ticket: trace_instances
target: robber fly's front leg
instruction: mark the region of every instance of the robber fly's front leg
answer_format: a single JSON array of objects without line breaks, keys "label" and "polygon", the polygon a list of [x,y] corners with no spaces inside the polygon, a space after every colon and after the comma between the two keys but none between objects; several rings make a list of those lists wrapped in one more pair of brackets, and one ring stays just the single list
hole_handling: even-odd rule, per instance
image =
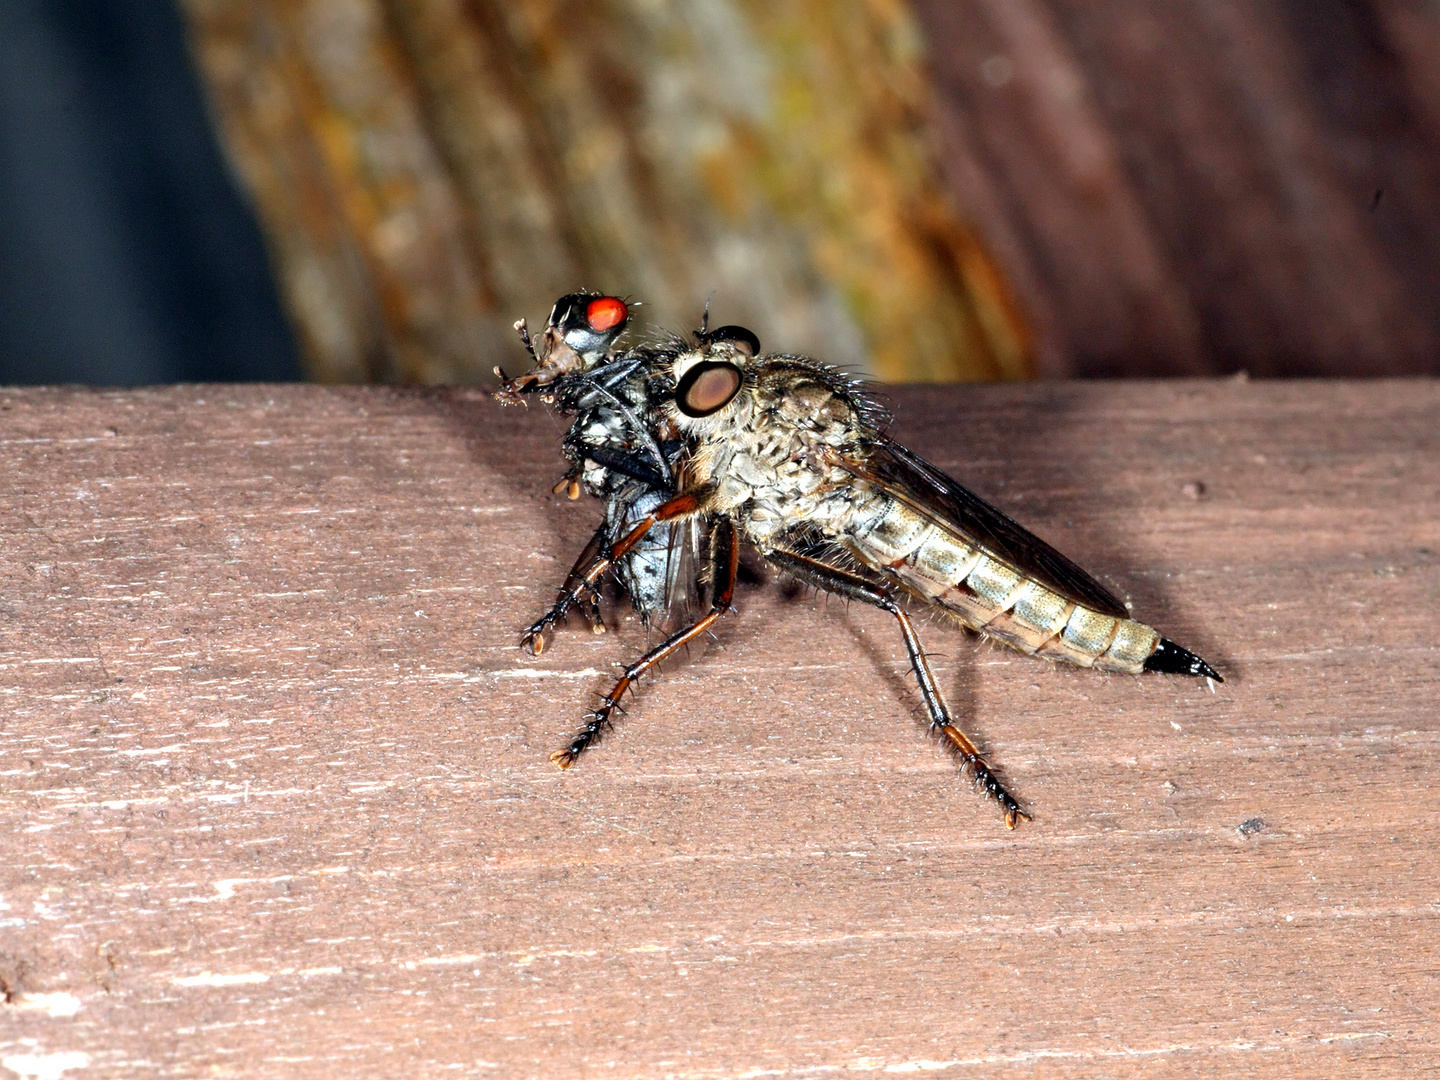
[{"label": "robber fly's front leg", "polygon": [[530,627],[522,638],[521,645],[535,655],[543,650],[543,632],[573,606],[584,603],[590,597],[590,611],[598,616],[598,605],[594,599],[597,583],[606,570],[632,550],[657,523],[668,521],[694,513],[700,505],[700,498],[695,494],[683,494],[669,500],[644,517],[616,543],[608,543],[605,525],[600,529],[572,569],[551,611]]},{"label": "robber fly's front leg", "polygon": [[739,542],[734,522],[726,518],[714,530],[711,541],[712,601],[710,611],[693,624],[678,631],[630,665],[597,707],[587,716],[585,724],[566,748],[551,755],[551,759],[562,768],[569,768],[584,750],[598,738],[602,730],[610,726],[612,715],[624,693],[643,673],[707,630],[730,608],[739,565]]},{"label": "robber fly's front leg", "polygon": [[571,608],[580,605],[593,631],[598,634],[604,632],[604,625],[600,615],[598,589],[584,585],[586,574],[608,544],[610,537],[610,529],[607,523],[602,523],[590,540],[570,570],[557,596],[556,602],[546,613],[527,628],[521,639],[521,647],[533,655],[539,655],[544,649],[545,633],[565,618]]},{"label": "robber fly's front leg", "polygon": [[891,596],[881,587],[860,576],[798,553],[778,549],[767,553],[767,559],[802,582],[822,590],[870,604],[891,613],[899,623],[909,659],[930,717],[932,728],[940,732],[962,763],[972,770],[977,784],[1003,807],[1007,827],[1014,829],[1017,818],[1030,817],[1004,787],[972,741],[954,723],[946,707],[911,620]]}]

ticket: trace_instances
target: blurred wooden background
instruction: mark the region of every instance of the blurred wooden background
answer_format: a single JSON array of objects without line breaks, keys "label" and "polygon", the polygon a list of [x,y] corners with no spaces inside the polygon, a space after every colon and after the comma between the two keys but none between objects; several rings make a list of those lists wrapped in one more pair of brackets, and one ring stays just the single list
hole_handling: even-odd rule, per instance
[{"label": "blurred wooden background", "polygon": [[637,296],[661,325],[691,328],[713,292],[719,318],[754,325],[773,347],[802,348],[891,378],[1022,377],[1030,371],[1024,331],[994,267],[953,209],[927,152],[928,92],[917,25],[897,3],[655,5],[651,3],[325,0],[187,0],[185,6],[229,147],[260,208],[314,376],[326,380],[474,380],[496,363],[522,363],[511,324],[519,314],[542,319],[557,296],[582,285]]},{"label": "blurred wooden background", "polygon": [[1037,331],[1039,370],[1046,375],[1171,375],[1247,370],[1256,375],[1371,375],[1440,372],[1440,5],[1422,0],[915,0],[930,40],[944,159],[956,199],[967,208],[1022,295]]},{"label": "blurred wooden background", "polygon": [[650,322],[688,328],[713,293],[718,318],[752,324],[769,347],[808,351],[893,381],[1191,373],[1411,375],[1440,370],[1440,11],[1426,0],[921,0],[699,0],[662,4],[639,0],[181,0],[226,145],[260,212],[312,377],[329,381],[475,381],[522,361],[509,326],[518,315],[542,318],[555,296],[584,284],[645,300]]}]

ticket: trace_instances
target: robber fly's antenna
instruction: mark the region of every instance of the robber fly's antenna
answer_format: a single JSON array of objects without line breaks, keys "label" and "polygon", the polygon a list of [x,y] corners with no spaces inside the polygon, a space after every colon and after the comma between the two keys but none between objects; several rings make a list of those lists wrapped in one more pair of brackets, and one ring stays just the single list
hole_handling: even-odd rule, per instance
[{"label": "robber fly's antenna", "polygon": [[702,321],[699,334],[702,339],[708,334],[708,321],[709,307],[713,296],[713,292],[707,296],[702,315]]}]

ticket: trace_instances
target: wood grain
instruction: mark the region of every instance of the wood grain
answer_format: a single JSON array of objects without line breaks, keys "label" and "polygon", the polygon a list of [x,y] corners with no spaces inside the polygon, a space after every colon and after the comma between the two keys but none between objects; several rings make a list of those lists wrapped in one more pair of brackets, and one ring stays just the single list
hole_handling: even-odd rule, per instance
[{"label": "wood grain", "polygon": [[547,762],[642,632],[623,616],[600,638],[571,626],[540,659],[518,653],[515,630],[542,608],[593,524],[597,508],[545,495],[558,469],[558,425],[541,411],[503,410],[470,391],[188,386],[150,391],[25,390],[0,392],[0,695],[0,1075],[131,1076],[992,1076],[1024,1066],[1033,1076],[1408,1075],[1440,1067],[1436,860],[1440,566],[1440,386],[1415,382],[1055,384],[894,392],[898,436],[1090,567],[1144,617],[1224,671],[1225,685],[1058,669],[927,626],[945,691],[1036,817],[1010,834],[923,732],[899,639],[884,615],[751,582],[710,649],[644,684],[619,729],[568,774]]}]

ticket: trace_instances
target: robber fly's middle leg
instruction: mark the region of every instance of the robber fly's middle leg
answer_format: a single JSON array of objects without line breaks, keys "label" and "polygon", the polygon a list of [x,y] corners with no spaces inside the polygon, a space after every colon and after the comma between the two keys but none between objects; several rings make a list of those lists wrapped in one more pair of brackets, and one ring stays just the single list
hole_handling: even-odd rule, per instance
[{"label": "robber fly's middle leg", "polygon": [[767,553],[767,559],[797,579],[818,589],[873,605],[892,614],[899,623],[912,669],[916,676],[921,694],[931,718],[931,726],[943,735],[964,766],[970,767],[979,786],[1002,806],[1007,827],[1013,829],[1017,819],[1030,817],[1004,787],[973,742],[953,721],[944,702],[911,620],[895,600],[881,587],[858,575],[798,553],[778,549]]},{"label": "robber fly's middle leg", "polygon": [[600,613],[598,588],[585,585],[586,574],[610,542],[610,524],[602,522],[570,570],[551,608],[524,631],[520,646],[532,655],[539,655],[544,649],[546,632],[564,619],[573,606],[580,606],[593,631],[598,634],[604,632],[604,624]]},{"label": "robber fly's middle leg", "polygon": [[598,738],[602,730],[610,725],[612,715],[626,690],[646,671],[707,630],[730,608],[739,566],[739,541],[734,523],[726,518],[713,531],[711,540],[712,602],[709,612],[693,624],[676,632],[630,665],[597,707],[586,718],[586,722],[567,747],[551,755],[551,759],[562,768],[569,768],[583,751]]}]

